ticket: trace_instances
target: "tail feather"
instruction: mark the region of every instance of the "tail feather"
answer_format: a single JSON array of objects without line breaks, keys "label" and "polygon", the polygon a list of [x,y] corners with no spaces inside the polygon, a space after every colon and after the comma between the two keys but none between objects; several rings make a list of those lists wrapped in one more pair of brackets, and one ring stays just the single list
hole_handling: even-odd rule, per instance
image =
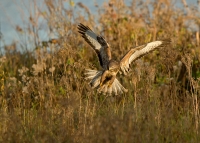
[{"label": "tail feather", "polygon": [[90,84],[92,88],[97,88],[98,92],[101,93],[101,92],[106,94],[106,93],[110,94],[114,93],[115,95],[120,94],[121,94],[128,91],[128,90],[123,87],[117,79],[116,78],[111,86],[110,88],[107,84],[102,86],[103,87],[98,86],[100,85],[100,80],[103,73],[103,71],[99,71],[88,69],[87,68],[85,75],[86,75],[86,79],[89,79],[90,80]]},{"label": "tail feather", "polygon": [[90,84],[92,88],[96,88],[100,83],[101,76],[103,72],[104,71],[99,71],[88,69],[85,70],[88,71],[84,74],[88,77],[85,78],[90,80]]},{"label": "tail feather", "polygon": [[[109,90],[108,86],[104,86],[101,91],[106,94],[106,92],[107,94]],[[99,89],[100,89],[100,88],[99,87]]]},{"label": "tail feather", "polygon": [[115,79],[113,83],[112,87],[116,89],[116,91],[120,93],[121,95],[124,91],[125,92],[129,91],[123,87],[117,79]]},{"label": "tail feather", "polygon": [[112,89],[114,94],[116,95],[118,90],[117,91],[116,82],[113,82],[113,84]]},{"label": "tail feather", "polygon": [[108,94],[111,95],[112,93],[112,86],[108,88]]},{"label": "tail feather", "polygon": [[96,75],[101,74],[102,74],[103,71],[99,71],[88,69],[85,70],[88,72],[85,72],[86,77],[87,75],[86,79],[93,79]]},{"label": "tail feather", "polygon": [[98,87],[100,83],[100,76],[98,79],[98,77],[94,77],[96,78],[93,78],[90,82],[91,87],[94,88]]}]

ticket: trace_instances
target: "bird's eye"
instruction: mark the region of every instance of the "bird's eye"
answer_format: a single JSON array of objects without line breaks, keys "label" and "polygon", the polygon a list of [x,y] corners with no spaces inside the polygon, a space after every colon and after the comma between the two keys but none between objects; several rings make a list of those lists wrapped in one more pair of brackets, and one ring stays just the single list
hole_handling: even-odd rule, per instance
[{"label": "bird's eye", "polygon": [[116,70],[112,69],[109,71],[113,72]]}]

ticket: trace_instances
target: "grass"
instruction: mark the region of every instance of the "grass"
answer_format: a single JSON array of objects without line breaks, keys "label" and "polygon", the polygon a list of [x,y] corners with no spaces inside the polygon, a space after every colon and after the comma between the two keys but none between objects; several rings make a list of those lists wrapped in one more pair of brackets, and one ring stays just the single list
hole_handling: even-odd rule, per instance
[{"label": "grass", "polygon": [[[85,3],[74,4],[71,0],[69,9],[64,7],[64,2],[57,3],[57,1],[49,0],[44,3],[45,7],[43,10],[38,8],[39,14],[31,15],[28,23],[29,29],[18,30],[22,36],[27,35],[34,43],[33,50],[24,50],[20,52],[19,48],[26,49],[23,44],[21,45],[14,43],[10,45],[4,45],[4,52],[0,58],[0,132],[0,142],[116,142],[120,143],[131,142],[190,142],[192,143],[200,141],[200,137],[199,133],[200,129],[199,124],[200,63],[199,30],[191,30],[191,25],[187,25],[188,21],[193,21],[193,26],[199,27],[199,11],[189,6],[185,8],[179,9],[175,8],[172,1],[164,0],[156,2],[138,2],[132,1],[131,5],[127,5],[122,1],[114,0],[104,4],[104,7],[98,7],[98,16],[92,14]],[[88,81],[84,81],[84,73],[85,69],[90,68],[94,69],[99,67],[98,59],[90,47],[77,32],[77,26],[80,22],[91,27],[94,30],[104,35],[112,47],[113,57],[118,59],[131,48],[138,45],[158,39],[171,38],[173,42],[170,46],[156,51],[148,55],[132,64],[132,69],[128,76],[118,75],[118,79],[130,92],[120,96],[109,96],[99,94],[88,85]],[[41,17],[45,21],[47,21],[47,33],[57,35],[58,38],[52,39],[49,35],[49,40],[43,41],[39,38],[38,33],[40,27],[37,16]],[[153,10],[149,10],[149,4]],[[25,34],[29,32],[34,34]]]}]

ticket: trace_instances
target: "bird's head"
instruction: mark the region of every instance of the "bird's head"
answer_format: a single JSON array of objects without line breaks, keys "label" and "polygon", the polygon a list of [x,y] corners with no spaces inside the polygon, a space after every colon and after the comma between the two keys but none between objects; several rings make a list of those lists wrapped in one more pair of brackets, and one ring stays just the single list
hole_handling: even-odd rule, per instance
[{"label": "bird's head", "polygon": [[118,70],[119,72],[120,66],[119,62],[113,60],[109,62],[108,66],[108,70],[112,72],[116,72],[117,74]]}]

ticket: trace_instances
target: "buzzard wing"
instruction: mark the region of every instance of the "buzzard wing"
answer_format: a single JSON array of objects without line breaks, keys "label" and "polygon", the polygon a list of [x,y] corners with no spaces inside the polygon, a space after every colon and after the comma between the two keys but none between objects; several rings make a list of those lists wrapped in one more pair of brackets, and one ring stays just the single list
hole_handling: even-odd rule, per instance
[{"label": "buzzard wing", "polygon": [[132,62],[145,55],[152,51],[153,51],[158,48],[163,47],[171,43],[171,40],[169,39],[165,40],[163,40],[151,42],[144,45],[139,46],[128,51],[121,60],[120,63],[120,67],[123,72],[126,75],[127,74],[129,70],[129,66],[131,63]]},{"label": "buzzard wing", "polygon": [[107,68],[107,65],[109,61],[111,58],[111,53],[109,45],[102,36],[98,35],[92,31],[89,27],[84,25],[80,23],[78,26],[78,31],[89,45],[94,49],[98,56],[99,60],[101,66],[105,69]]}]

